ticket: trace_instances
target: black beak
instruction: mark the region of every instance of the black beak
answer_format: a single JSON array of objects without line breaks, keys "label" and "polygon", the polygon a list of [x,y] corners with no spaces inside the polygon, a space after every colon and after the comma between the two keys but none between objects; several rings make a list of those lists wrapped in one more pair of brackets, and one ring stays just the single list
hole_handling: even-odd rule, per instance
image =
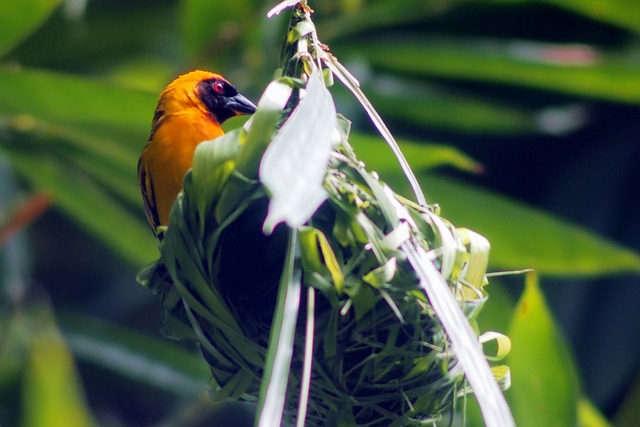
[{"label": "black beak", "polygon": [[232,111],[237,115],[252,114],[255,112],[257,107],[247,98],[240,94],[236,94],[238,95],[232,97],[226,98],[223,108],[227,110]]}]

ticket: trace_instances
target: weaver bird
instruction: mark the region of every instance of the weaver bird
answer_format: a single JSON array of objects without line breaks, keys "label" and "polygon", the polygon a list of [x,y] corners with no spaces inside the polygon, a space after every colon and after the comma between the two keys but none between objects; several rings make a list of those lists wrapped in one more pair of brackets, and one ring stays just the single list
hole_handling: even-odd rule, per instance
[{"label": "weaver bird", "polygon": [[213,139],[223,134],[222,123],[233,116],[255,113],[256,107],[252,102],[242,95],[222,76],[212,72],[196,70],[180,76],[168,85],[160,96],[153,119],[150,137],[141,154],[138,164],[138,176],[147,218],[154,232],[161,239],[157,226],[168,226],[170,209],[181,189],[184,175],[191,168],[195,149],[200,142]]}]

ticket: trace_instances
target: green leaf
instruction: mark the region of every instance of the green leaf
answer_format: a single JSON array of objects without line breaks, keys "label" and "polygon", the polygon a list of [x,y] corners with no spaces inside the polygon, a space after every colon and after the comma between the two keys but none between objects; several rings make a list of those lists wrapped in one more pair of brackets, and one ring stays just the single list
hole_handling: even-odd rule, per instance
[{"label": "green leaf", "polygon": [[451,291],[444,279],[432,263],[424,249],[420,247],[413,247],[408,243],[404,243],[403,249],[420,279],[420,285],[425,291],[438,318],[442,323],[453,346],[456,350],[456,356],[477,399],[487,426],[515,426],[512,415],[496,382],[481,348],[478,344],[477,338]]},{"label": "green leaf", "polygon": [[443,178],[424,174],[421,178],[430,201],[440,204],[443,210],[443,215],[457,225],[468,227],[488,238],[491,243],[490,265],[495,269],[517,270],[524,268],[533,268],[541,274],[549,276],[591,276],[623,272],[631,272],[640,273],[640,255],[632,250],[587,230],[542,211],[468,184],[463,185],[453,179]]},{"label": "green leaf", "polygon": [[[402,151],[410,162],[412,169],[417,172],[423,172],[440,166],[451,166],[467,172],[479,172],[483,167],[475,160],[453,146],[441,144],[403,139],[399,139],[398,142]],[[351,133],[350,142],[359,157],[365,162],[368,169],[381,172],[393,167],[390,157],[393,153],[385,142],[381,138],[360,133]]]},{"label": "green leaf", "polygon": [[484,305],[482,310],[477,318],[477,322],[481,331],[497,331],[506,333],[515,302],[508,289],[499,279],[490,277],[488,286],[486,287],[489,297]]},{"label": "green leaf", "polygon": [[250,126],[237,158],[235,172],[227,184],[223,190],[216,208],[216,218],[221,222],[246,199],[247,192],[254,186],[252,180],[257,176],[261,160],[271,140],[283,110],[292,92],[292,88],[285,79],[270,82],[259,101],[257,110],[246,124]]},{"label": "green leaf", "polygon": [[539,125],[537,113],[514,105],[506,105],[476,97],[460,95],[428,85],[423,82],[414,82],[392,77],[385,77],[364,83],[364,91],[383,117],[411,125],[423,127],[427,126],[461,133],[509,135],[544,131]]},{"label": "green leaf", "polygon": [[147,139],[150,119],[155,105],[155,96],[73,77],[29,70],[15,71],[0,68],[0,116],[18,136],[23,132],[23,138],[0,140],[0,146],[12,161],[12,165],[20,174],[37,187],[47,190],[53,195],[56,206],[75,219],[89,231],[98,236],[136,267],[149,263],[153,255],[155,244],[141,213],[129,212],[123,205],[124,201],[136,208],[141,207],[135,174],[137,158]]},{"label": "green leaf", "polygon": [[471,40],[436,38],[421,39],[415,38],[388,39],[364,42],[354,46],[346,44],[341,47],[344,51],[357,51],[374,65],[384,70],[421,76],[432,76],[517,85],[574,95],[628,103],[640,104],[640,67],[635,59],[638,51],[620,52],[616,55],[606,54],[588,46],[580,45],[556,45],[521,41]]},{"label": "green leaf", "polygon": [[336,125],[336,112],[332,97],[323,82],[321,73],[316,71],[310,76],[303,98],[271,142],[262,159],[259,175],[261,181],[270,193],[269,211],[264,225],[265,232],[271,232],[278,223],[285,221],[289,227],[295,228],[304,224],[328,196],[323,187],[323,181],[333,145],[332,135]]},{"label": "green leaf", "polygon": [[[318,24],[320,33],[327,39],[338,38],[344,40],[357,34],[368,33],[373,30],[379,30],[383,28],[405,26],[416,22],[423,23],[429,19],[447,12],[459,2],[426,2],[419,0],[405,0],[402,7],[398,7],[398,2],[393,0],[385,0],[363,4],[355,2],[351,3],[359,7],[356,13],[343,13],[324,20]],[[545,3],[583,15],[597,22],[612,24],[636,32],[640,32],[640,4],[634,0],[543,0],[539,3]],[[486,7],[487,3],[509,4],[516,3],[536,3],[529,0],[490,0],[482,2],[472,1],[466,1],[480,7]]]},{"label": "green leaf", "polygon": [[512,343],[512,349],[506,363],[511,367],[512,387],[507,393],[518,427],[539,426],[560,427],[575,426],[577,421],[577,408],[579,395],[576,371],[565,340],[560,334],[539,288],[535,274],[530,273],[527,277],[525,290],[514,312],[509,333]]},{"label": "green leaf", "polygon": [[247,134],[247,139],[240,152],[237,163],[237,171],[248,177],[253,178],[258,171],[260,162],[266,149],[270,142],[283,110],[292,92],[292,87],[284,80],[277,80],[271,82],[264,91],[258,103],[257,110],[250,120],[251,124]]},{"label": "green leaf", "polygon": [[204,230],[204,221],[209,215],[208,209],[214,206],[229,176],[233,172],[235,165],[235,160],[239,152],[244,135],[241,129],[236,129],[213,140],[200,143],[195,151],[192,172],[194,197],[197,204],[196,208],[199,213],[200,228]]},{"label": "green leaf", "polygon": [[[551,276],[593,276],[624,272],[640,273],[640,254],[632,250],[569,222],[555,217],[551,214],[470,184],[464,184],[452,178],[443,178],[430,173],[423,173],[433,159],[442,158],[444,164],[463,165],[462,169],[468,169],[474,165],[473,161],[455,149],[407,142],[402,142],[402,148],[412,167],[418,173],[428,201],[442,206],[444,216],[458,226],[468,227],[489,239],[491,244],[490,269],[519,270],[525,268],[534,268],[541,274]],[[355,136],[353,140],[358,156],[367,164],[368,168],[374,170],[399,193],[406,195],[412,194],[397,165],[388,161],[390,154],[388,149],[374,138]]]},{"label": "green leaf", "polygon": [[[435,314],[441,323],[455,351],[456,357],[472,390],[477,397],[487,426],[515,426],[511,413],[490,369],[476,335],[447,283],[451,268],[446,265],[454,261],[459,250],[455,230],[450,229],[441,218],[429,211],[425,211],[429,222],[433,224],[443,244],[437,249],[441,252],[440,271],[438,270],[424,247],[410,240],[406,241],[401,245],[402,251],[413,268],[422,288],[430,302]],[[407,208],[400,203],[389,188],[363,174],[365,179],[382,211],[388,224],[395,227],[402,221],[413,221]]]},{"label": "green leaf", "polygon": [[364,93],[361,89],[358,80],[331,54],[325,52],[322,58],[325,64],[339,79],[346,88],[351,92],[361,105],[366,112],[380,134],[390,147],[399,163],[402,170],[411,187],[416,199],[421,206],[426,206],[426,201],[422,190],[413,171],[409,165],[397,142],[384,122]]},{"label": "green leaf", "polygon": [[232,45],[234,41],[238,41],[249,24],[248,19],[256,5],[254,1],[248,0],[242,0],[230,2],[223,2],[203,0],[184,0],[180,2],[182,39],[187,55],[193,58],[212,46],[216,46],[218,50],[222,47]]},{"label": "green leaf", "polygon": [[0,58],[23,40],[40,26],[45,21],[60,2],[60,0],[22,0],[18,1],[4,1],[0,2]]},{"label": "green leaf", "polygon": [[[596,21],[613,24],[636,32],[640,32],[640,3],[634,0],[543,0],[543,2],[562,8],[584,15]],[[530,0],[496,0],[499,2],[521,2],[530,3]]]},{"label": "green leaf", "polygon": [[[613,425],[608,422],[601,412],[598,410],[590,400],[583,396],[580,399],[578,405],[578,425],[581,427],[610,427]],[[620,423],[615,425],[620,427]]]},{"label": "green leaf", "polygon": [[23,316],[25,331],[28,335],[27,340],[27,358],[22,402],[23,402],[21,427],[38,427],[56,425],[65,425],[83,427],[95,426],[96,424],[87,405],[72,355],[55,324],[52,314],[47,307],[39,307],[31,310],[28,316]]},{"label": "green leaf", "polygon": [[120,147],[112,140],[103,138],[99,135],[90,135],[76,132],[70,129],[60,128],[52,124],[27,116],[15,116],[10,118],[5,122],[10,131],[0,144],[0,150],[4,144],[8,150],[19,150],[25,152],[37,152],[56,160],[70,170],[78,170],[99,182],[115,194],[122,198],[134,208],[140,207],[140,191],[137,184],[136,169],[136,156],[131,150]]},{"label": "green leaf", "polygon": [[43,189],[51,194],[55,205],[82,225],[86,230],[99,237],[126,260],[136,267],[140,267],[150,262],[155,255],[155,244],[151,233],[142,216],[133,214],[122,205],[121,201],[90,181],[69,171],[64,165],[38,153],[28,153],[18,150],[6,151],[16,170],[36,187]]},{"label": "green leaf", "polygon": [[349,4],[353,8],[358,8],[357,13],[344,13],[332,15],[330,19],[324,19],[318,23],[319,33],[325,37],[329,43],[333,42],[337,47],[338,43],[331,39],[343,40],[358,34],[364,34],[390,27],[395,27],[414,22],[424,23],[431,15],[442,13],[448,9],[447,4],[436,2],[426,2],[422,0],[403,0],[402,4],[394,0],[386,0],[373,2],[346,2],[341,5]]},{"label": "green leaf", "polygon": [[362,277],[363,281],[368,284],[377,289],[381,289],[390,282],[393,278],[396,272],[397,268],[397,262],[395,258],[391,258],[387,263],[370,271]]},{"label": "green leaf", "polygon": [[130,160],[135,164],[137,156],[147,140],[150,130],[150,124],[157,101],[157,95],[122,88],[88,79],[60,74],[31,70],[13,70],[0,67],[0,117],[22,116],[31,117],[43,122],[54,124],[56,128],[82,136],[87,140],[94,139],[103,143],[101,149],[107,152],[111,150],[125,150],[133,155]]},{"label": "green leaf", "polygon": [[[326,236],[319,230],[315,228],[307,226],[303,226],[298,228],[299,236],[299,242],[301,253],[301,260],[303,267],[309,274],[314,273],[320,274],[336,291],[340,296],[344,291],[344,274],[333,250]],[[311,280],[311,275],[306,279]]]},{"label": "green leaf", "polygon": [[625,393],[614,417],[614,425],[617,427],[635,427],[638,419],[638,408],[640,404],[640,372],[636,369],[629,381],[628,389]]},{"label": "green leaf", "polygon": [[171,341],[159,340],[105,322],[95,318],[76,315],[64,316],[62,325],[64,334],[71,348],[79,359],[107,369],[115,373],[183,397],[187,394],[195,395],[203,392],[210,373],[207,365],[200,355],[188,352]]}]

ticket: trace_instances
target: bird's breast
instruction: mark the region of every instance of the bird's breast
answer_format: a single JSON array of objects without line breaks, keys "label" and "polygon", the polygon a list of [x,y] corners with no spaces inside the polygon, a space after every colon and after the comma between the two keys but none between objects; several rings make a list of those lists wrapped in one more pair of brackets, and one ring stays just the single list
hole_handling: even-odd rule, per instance
[{"label": "bird's breast", "polygon": [[162,124],[156,129],[150,142],[145,151],[147,172],[152,178],[156,205],[161,225],[167,225],[170,210],[178,194],[181,190],[184,175],[191,168],[196,147],[201,142],[215,138],[225,133],[219,125],[203,114],[186,114],[166,117]]}]

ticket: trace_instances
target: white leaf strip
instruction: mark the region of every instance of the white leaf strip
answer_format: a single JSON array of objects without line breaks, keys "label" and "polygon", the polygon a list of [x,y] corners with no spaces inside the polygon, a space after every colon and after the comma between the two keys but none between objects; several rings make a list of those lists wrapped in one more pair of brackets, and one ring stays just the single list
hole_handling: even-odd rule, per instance
[{"label": "white leaf strip", "polygon": [[292,228],[299,227],[305,223],[328,196],[322,184],[332,149],[332,134],[336,126],[336,111],[331,95],[325,86],[320,71],[314,71],[307,84],[304,96],[269,146],[262,159],[259,175],[261,181],[269,191],[271,196],[268,214],[264,224],[264,233],[270,233],[278,223],[285,221]]},{"label": "white leaf strip", "polygon": [[298,316],[301,293],[302,272],[300,267],[297,238],[297,231],[293,230],[290,237],[289,246],[280,283],[277,306],[275,310],[269,342],[267,357],[258,405],[257,420],[256,427],[267,427],[280,426],[284,410],[286,392],[291,364],[295,334],[295,328]]}]

